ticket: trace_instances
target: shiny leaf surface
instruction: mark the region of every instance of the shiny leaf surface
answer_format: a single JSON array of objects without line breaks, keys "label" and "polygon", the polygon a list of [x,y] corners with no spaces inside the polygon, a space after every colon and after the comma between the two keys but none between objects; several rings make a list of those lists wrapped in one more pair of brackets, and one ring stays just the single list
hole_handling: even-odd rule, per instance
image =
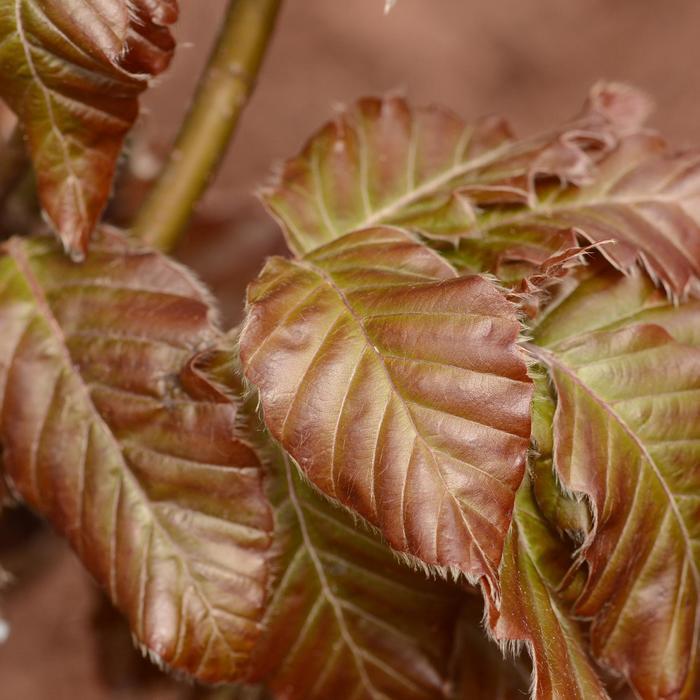
[{"label": "shiny leaf surface", "polygon": [[515,308],[492,282],[479,277],[459,278],[448,264],[409,235],[397,229],[381,228],[352,233],[295,262],[273,257],[249,289],[249,309],[241,340],[241,355],[246,376],[259,389],[266,425],[316,487],[378,527],[393,548],[435,567],[452,567],[475,579],[485,576],[494,582],[517,488],[522,478],[530,431],[531,386],[518,342],[520,327]]},{"label": "shiny leaf surface", "polygon": [[606,700],[609,696],[588,655],[586,641],[578,624],[558,589],[565,580],[571,564],[571,545],[567,546],[547,524],[536,504],[530,482],[526,480],[517,497],[513,524],[506,544],[501,572],[502,598],[497,605],[492,605],[490,620],[495,637],[506,644],[521,640],[527,644],[533,659],[534,670],[533,679],[534,697],[538,700]]},{"label": "shiny leaf surface", "polygon": [[[249,417],[245,428],[259,439],[261,453],[266,455],[267,490],[276,512],[275,542],[271,554],[271,598],[263,621],[264,630],[254,655],[252,681],[266,681],[276,698],[291,700],[323,700],[333,697],[392,700],[464,700],[481,697],[497,700],[514,700],[528,683],[520,668],[502,660],[498,648],[488,641],[480,625],[482,606],[478,592],[439,580],[427,579],[423,572],[406,566],[378,537],[344,509],[334,505],[303,481],[288,457],[270,446],[267,434]],[[234,336],[227,338],[216,352],[203,353],[198,363],[200,373],[221,396],[241,391]]]},{"label": "shiny leaf surface", "polygon": [[126,134],[138,116],[138,96],[147,86],[149,77],[162,71],[169,63],[175,43],[164,24],[174,21],[178,12],[175,0],[141,0],[131,3],[120,0],[4,0],[0,6],[0,93],[20,119],[37,176],[41,203],[52,226],[75,259],[84,257],[91,234],[107,201],[117,160]]},{"label": "shiny leaf surface", "polygon": [[201,391],[187,360],[194,352],[218,339],[210,300],[190,274],[160,255],[131,244],[115,232],[102,232],[85,264],[72,264],[49,239],[13,239],[4,245],[0,262],[0,432],[5,470],[17,493],[65,536],[90,571],[126,615],[140,644],[159,662],[209,681],[233,680],[246,669],[250,650],[258,637],[267,594],[267,554],[274,522],[262,485],[261,465],[251,446],[237,436],[238,405],[230,401],[214,401]]},{"label": "shiny leaf surface", "polygon": [[[595,162],[616,143],[620,135],[637,128],[649,111],[648,99],[630,88],[612,83],[594,86],[582,116],[549,133],[522,141],[515,140],[506,122],[492,117],[469,125],[449,112],[436,108],[413,110],[402,98],[363,99],[317,133],[298,157],[288,161],[270,188],[263,193],[264,202],[281,224],[291,248],[298,256],[353,230],[381,224],[394,224],[412,228],[432,236],[454,236],[473,231],[478,224],[481,207],[493,204],[510,204],[531,200],[539,178],[585,185],[593,179]],[[546,235],[539,231],[529,246],[543,249],[539,263],[560,247],[558,230]],[[511,238],[503,247],[521,249],[529,243]],[[483,246],[480,255],[492,255]]]},{"label": "shiny leaf surface", "polygon": [[584,590],[576,605],[577,614],[594,619],[591,630],[592,652],[602,663],[627,678],[641,699],[692,698],[698,663],[698,637],[700,633],[700,464],[698,448],[700,433],[700,303],[694,301],[675,307],[640,274],[625,278],[600,271],[560,300],[535,331],[533,351],[550,370],[559,400],[555,420],[555,465],[565,487],[589,497],[595,517],[579,556],[591,570]]}]

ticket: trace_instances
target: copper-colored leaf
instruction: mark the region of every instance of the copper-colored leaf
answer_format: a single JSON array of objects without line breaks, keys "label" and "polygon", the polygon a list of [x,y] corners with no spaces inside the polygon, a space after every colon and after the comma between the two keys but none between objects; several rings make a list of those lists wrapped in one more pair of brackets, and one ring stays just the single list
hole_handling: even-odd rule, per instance
[{"label": "copper-colored leaf", "polygon": [[138,96],[147,86],[149,76],[157,74],[167,66],[174,48],[173,38],[162,23],[174,21],[178,10],[174,0],[140,0],[132,4],[122,0],[15,0],[0,4],[0,93],[20,119],[37,175],[41,203],[52,225],[71,254],[78,259],[84,257],[90,236],[109,196],[114,169],[125,136],[138,115]]},{"label": "copper-colored leaf", "polygon": [[116,605],[127,615],[133,632],[145,648],[161,662],[206,680],[221,681],[235,678],[247,668],[248,655],[258,636],[267,594],[266,558],[273,529],[272,513],[263,491],[260,462],[252,448],[237,436],[237,404],[215,401],[202,392],[187,369],[191,353],[218,338],[209,298],[188,273],[162,256],[129,243],[117,233],[103,232],[83,266],[70,262],[50,239],[14,239],[5,244],[0,262],[0,431],[5,469],[16,491],[64,535]]},{"label": "copper-colored leaf", "polygon": [[[267,444],[269,437],[250,417],[246,426],[250,434],[258,434],[266,462],[268,492],[276,512],[275,542],[271,552],[271,598],[263,620],[264,630],[255,651],[251,680],[266,682],[276,697],[288,700],[325,700],[332,697],[359,700],[468,700],[482,697],[491,700],[514,700],[527,683],[518,666],[503,661],[496,646],[488,642],[480,624],[481,602],[477,592],[438,579],[432,580],[401,562],[379,537],[341,508],[331,503],[303,481],[289,457]],[[241,390],[235,339],[231,336],[214,352],[204,353],[196,364],[201,377],[224,396]]]},{"label": "copper-colored leaf", "polygon": [[459,278],[447,262],[399,229],[381,228],[351,233],[296,262],[273,257],[249,289],[249,309],[241,340],[241,355],[247,378],[259,389],[267,427],[317,487],[379,528],[393,548],[436,567],[452,567],[474,578],[495,578],[516,492],[522,478],[529,436],[531,386],[518,342],[520,327],[515,308],[492,282],[479,277]]},{"label": "copper-colored leaf", "polygon": [[277,505],[278,526],[275,549],[278,554],[274,590],[263,621],[265,629],[255,655],[255,680],[265,680],[278,697],[290,700],[322,700],[339,696],[359,700],[424,700],[444,698],[461,592],[455,587],[428,580],[422,572],[413,571],[401,564],[383,543],[336,506],[332,506],[301,481],[295,467],[287,461],[279,478],[283,497]]},{"label": "copper-colored leaf", "polygon": [[[628,274],[640,263],[675,297],[700,294],[700,151],[671,152],[659,136],[639,134],[623,139],[616,148],[598,163],[594,181],[582,186],[540,188],[535,199],[522,206],[500,210],[496,208],[483,213],[473,228],[481,245],[488,247],[492,238],[497,242],[505,238],[516,241],[542,238],[547,239],[552,229],[575,230],[592,242],[615,241],[600,248],[601,253],[620,270]],[[468,237],[462,244],[468,249],[471,243]]]},{"label": "copper-colored leaf", "polygon": [[[592,180],[594,162],[615,144],[620,135],[637,128],[648,112],[648,100],[633,89],[615,84],[595,85],[582,116],[549,134],[517,142],[502,119],[489,118],[470,125],[448,112],[437,108],[412,110],[403,98],[363,99],[317,133],[298,157],[287,162],[273,186],[264,193],[264,201],[282,226],[291,250],[300,255],[353,230],[381,224],[397,224],[440,236],[460,234],[475,228],[480,205],[528,201],[538,178],[546,177],[582,185]],[[545,258],[559,247],[559,243],[537,242],[546,247]],[[511,240],[508,248],[518,243]]]},{"label": "copper-colored leaf", "polygon": [[542,516],[535,502],[530,483],[526,480],[517,497],[513,524],[506,544],[501,571],[502,598],[491,606],[490,621],[496,638],[506,643],[521,641],[526,643],[533,658],[534,671],[533,682],[534,697],[538,700],[604,700],[609,697],[588,655],[586,642],[576,620],[557,590],[566,577],[571,564],[571,550],[552,530]]},{"label": "copper-colored leaf", "polygon": [[555,425],[555,465],[565,487],[589,497],[595,517],[579,556],[590,568],[586,586],[575,607],[578,615],[594,618],[591,633],[593,654],[605,665],[627,678],[641,699],[692,698],[694,677],[697,672],[700,628],[700,398],[700,301],[673,306],[640,273],[625,279],[614,273],[601,273],[582,283],[556,305],[535,332],[534,352],[550,370],[558,397]]}]

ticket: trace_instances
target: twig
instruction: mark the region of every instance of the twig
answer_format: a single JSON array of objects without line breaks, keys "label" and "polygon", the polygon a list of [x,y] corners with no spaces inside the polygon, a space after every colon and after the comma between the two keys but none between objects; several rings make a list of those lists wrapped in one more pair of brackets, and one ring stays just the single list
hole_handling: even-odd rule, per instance
[{"label": "twig", "polygon": [[165,251],[172,250],[185,229],[193,210],[220,162],[254,86],[256,77],[268,45],[282,0],[231,0],[221,33],[211,56],[189,113],[182,127],[172,152],[158,180],[139,212],[133,225],[133,233],[151,245]]}]

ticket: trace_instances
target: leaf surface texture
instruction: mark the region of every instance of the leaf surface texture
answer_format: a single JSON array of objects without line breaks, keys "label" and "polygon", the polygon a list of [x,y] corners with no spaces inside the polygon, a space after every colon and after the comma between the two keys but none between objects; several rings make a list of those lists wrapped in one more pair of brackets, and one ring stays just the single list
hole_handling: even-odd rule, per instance
[{"label": "leaf surface texture", "polygon": [[177,4],[172,0],[139,0],[129,4],[124,0],[11,0],[0,4],[0,95],[19,117],[37,176],[39,195],[48,219],[69,252],[76,258],[84,258],[90,237],[109,196],[116,163],[126,135],[138,115],[138,96],[147,86],[149,77],[167,68],[174,49],[174,42],[165,24],[173,22],[177,15]]},{"label": "leaf surface texture", "polygon": [[258,637],[266,599],[267,557],[273,530],[272,512],[264,493],[260,463],[252,447],[237,436],[237,404],[215,401],[202,395],[188,370],[188,357],[218,337],[210,300],[190,274],[160,255],[130,244],[116,232],[104,231],[84,265],[72,264],[49,239],[13,239],[5,244],[0,262],[0,433],[6,474],[21,497],[65,536],[95,578],[124,613],[141,645],[159,662],[206,680],[234,679],[246,669],[251,648]]},{"label": "leaf surface texture", "polygon": [[241,340],[241,357],[247,378],[259,389],[266,425],[316,487],[378,527],[393,548],[433,566],[454,568],[475,579],[485,576],[494,581],[515,495],[522,478],[530,431],[531,385],[519,343],[520,324],[514,307],[491,281],[479,277],[459,278],[447,262],[399,229],[381,228],[352,233],[295,262],[273,257],[249,290],[249,309]]},{"label": "leaf surface texture", "polygon": [[625,279],[613,274],[602,273],[583,282],[555,305],[536,331],[534,353],[549,367],[558,398],[555,420],[555,464],[564,486],[589,498],[595,516],[579,556],[589,567],[588,581],[575,607],[577,614],[593,619],[591,637],[593,653],[602,663],[628,679],[640,698],[691,698],[698,661],[698,637],[700,633],[700,413],[700,306],[696,300],[673,307],[641,273]]}]

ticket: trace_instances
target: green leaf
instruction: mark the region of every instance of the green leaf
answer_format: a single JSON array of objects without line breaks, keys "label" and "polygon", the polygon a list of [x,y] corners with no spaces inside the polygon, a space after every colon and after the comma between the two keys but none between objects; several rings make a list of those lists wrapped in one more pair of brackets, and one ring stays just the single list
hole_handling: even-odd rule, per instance
[{"label": "green leaf", "polygon": [[115,167],[125,136],[138,115],[138,96],[147,86],[149,77],[162,71],[168,65],[175,43],[163,23],[175,21],[178,7],[174,0],[141,0],[131,3],[121,0],[4,0],[0,5],[0,95],[19,117],[36,172],[41,203],[51,224],[70,253],[77,259],[84,257],[90,237],[109,196]]},{"label": "green leaf", "polygon": [[601,271],[559,299],[534,333],[533,353],[549,368],[559,398],[555,420],[555,465],[564,486],[589,498],[594,518],[578,558],[588,564],[589,573],[584,591],[575,605],[576,614],[593,619],[591,634],[592,652],[601,663],[626,678],[641,699],[691,698],[698,666],[698,639],[700,627],[700,301],[672,306],[641,273],[625,278]]},{"label": "green leaf", "polygon": [[237,436],[238,405],[230,401],[215,401],[203,391],[188,363],[191,354],[219,338],[209,297],[186,271],[160,255],[132,244],[115,232],[105,230],[95,242],[87,263],[75,265],[48,239],[13,239],[4,245],[0,262],[0,433],[6,474],[16,492],[64,535],[116,606],[125,613],[140,644],[160,663],[208,681],[234,680],[247,669],[249,653],[258,637],[267,595],[267,558],[273,530],[272,512],[264,493],[260,463],[252,447]]},{"label": "green leaf", "polygon": [[350,234],[296,261],[273,257],[249,289],[247,319],[241,336],[241,356],[246,376],[259,390],[266,426],[316,487],[378,527],[393,548],[433,566],[458,570],[475,580],[485,575],[494,583],[517,487],[522,479],[529,439],[531,386],[518,342],[520,329],[516,308],[491,281],[478,277],[460,278],[443,259],[397,228],[377,228]]},{"label": "green leaf", "polygon": [[[588,655],[585,638],[560,589],[567,577],[571,563],[571,547],[558,537],[544,519],[536,504],[530,482],[526,479],[518,494],[513,522],[506,545],[501,571],[502,598],[491,605],[489,620],[496,638],[507,644],[517,641],[525,642],[533,659],[533,696],[538,700],[604,700],[609,697]],[[540,465],[535,471],[546,469],[546,465]]]},{"label": "green leaf", "polygon": [[[281,224],[291,249],[299,256],[352,230],[383,224],[394,224],[412,228],[433,236],[458,236],[475,228],[481,206],[526,201],[540,178],[556,179],[581,185],[591,180],[595,161],[615,144],[620,134],[636,129],[649,111],[648,99],[630,88],[612,83],[594,86],[583,115],[549,134],[517,142],[501,119],[488,118],[468,125],[449,112],[436,108],[412,110],[402,98],[363,99],[317,133],[299,156],[287,162],[273,186],[263,193],[264,202]],[[534,246],[545,249],[540,262],[560,247],[557,230],[554,237],[538,232]],[[522,247],[525,243],[511,237],[504,248]]]},{"label": "green leaf", "polygon": [[[261,453],[265,454],[267,492],[275,509],[275,542],[271,552],[271,598],[263,620],[264,631],[254,653],[253,671],[248,681],[267,683],[275,696],[293,700],[324,700],[331,698],[398,700],[469,700],[482,697],[491,700],[516,700],[527,686],[527,681],[516,665],[503,662],[496,646],[489,643],[480,625],[481,603],[477,592],[440,580],[429,580],[421,571],[407,567],[374,532],[356,521],[347,510],[331,503],[303,480],[287,455],[271,446],[268,436],[250,416],[244,426],[251,435],[257,434]],[[238,394],[241,387],[235,337],[229,337],[212,352],[204,352],[194,364],[203,378],[222,396]]]}]

